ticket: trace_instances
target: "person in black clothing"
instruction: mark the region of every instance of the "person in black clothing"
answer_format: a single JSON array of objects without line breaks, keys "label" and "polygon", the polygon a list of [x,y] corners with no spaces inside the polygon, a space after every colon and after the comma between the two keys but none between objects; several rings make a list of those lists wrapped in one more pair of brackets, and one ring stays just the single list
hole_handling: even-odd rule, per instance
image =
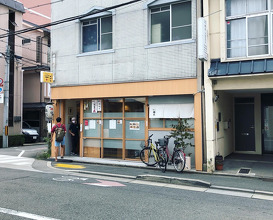
[{"label": "person in black clothing", "polygon": [[72,148],[71,155],[77,155],[78,151],[78,147],[79,133],[79,127],[78,125],[75,117],[73,117],[71,121],[72,123],[70,124],[69,131],[70,135],[71,133]]}]

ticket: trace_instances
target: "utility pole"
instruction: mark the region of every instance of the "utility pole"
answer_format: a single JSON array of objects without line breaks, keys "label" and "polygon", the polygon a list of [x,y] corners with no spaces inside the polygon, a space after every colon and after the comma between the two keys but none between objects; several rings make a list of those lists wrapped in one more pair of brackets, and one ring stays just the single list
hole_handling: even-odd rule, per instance
[{"label": "utility pole", "polygon": [[3,127],[3,148],[7,148],[8,146],[8,125],[9,107],[9,84],[10,66],[10,47],[11,46],[7,45],[6,56],[6,67],[4,85],[4,102]]}]

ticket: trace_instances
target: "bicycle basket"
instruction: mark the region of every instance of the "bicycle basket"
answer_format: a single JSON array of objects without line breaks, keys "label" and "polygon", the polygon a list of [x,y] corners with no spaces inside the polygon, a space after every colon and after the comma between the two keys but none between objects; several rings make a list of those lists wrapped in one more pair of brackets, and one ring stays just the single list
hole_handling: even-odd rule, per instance
[{"label": "bicycle basket", "polygon": [[167,140],[166,138],[161,138],[163,139],[158,139],[159,145],[160,146],[166,146],[168,141]]}]

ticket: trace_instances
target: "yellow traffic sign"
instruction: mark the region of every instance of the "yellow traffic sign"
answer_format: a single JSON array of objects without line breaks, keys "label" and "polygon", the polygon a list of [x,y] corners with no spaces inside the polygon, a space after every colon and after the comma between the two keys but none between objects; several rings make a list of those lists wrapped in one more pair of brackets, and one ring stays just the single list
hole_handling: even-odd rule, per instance
[{"label": "yellow traffic sign", "polygon": [[49,83],[53,83],[53,74],[54,73],[50,72],[41,71],[41,75],[40,79],[41,77],[41,82]]}]

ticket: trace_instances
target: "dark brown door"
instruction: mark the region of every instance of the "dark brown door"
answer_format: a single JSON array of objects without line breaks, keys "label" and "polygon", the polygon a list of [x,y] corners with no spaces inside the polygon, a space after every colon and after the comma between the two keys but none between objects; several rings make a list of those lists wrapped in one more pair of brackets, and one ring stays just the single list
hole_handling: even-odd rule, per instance
[{"label": "dark brown door", "polygon": [[235,98],[235,151],[255,151],[255,136],[254,117],[254,98]]}]

